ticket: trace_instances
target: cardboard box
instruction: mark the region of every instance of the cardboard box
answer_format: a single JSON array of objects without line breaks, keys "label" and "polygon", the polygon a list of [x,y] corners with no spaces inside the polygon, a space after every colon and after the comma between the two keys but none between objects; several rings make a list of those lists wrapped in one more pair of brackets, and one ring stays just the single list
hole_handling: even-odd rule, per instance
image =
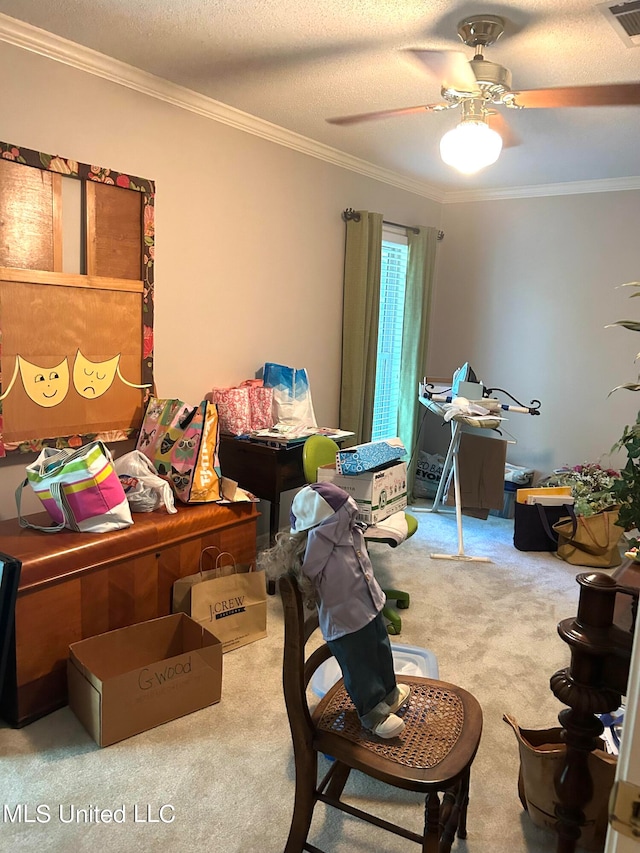
[{"label": "cardboard box", "polygon": [[377,471],[366,472],[356,475],[342,475],[337,472],[335,465],[319,466],[317,473],[318,482],[331,481],[351,495],[359,506],[358,518],[369,524],[376,524],[398,511],[405,509],[407,505],[407,467],[405,462],[397,462]]},{"label": "cardboard box", "polygon": [[222,646],[219,639],[184,614],[176,614],[140,623],[105,633],[74,643],[70,646],[67,670],[70,707],[99,746],[106,746],[217,702],[221,699],[222,665]]},{"label": "cardboard box", "polygon": [[394,461],[402,459],[407,453],[399,437],[385,440],[380,440],[358,445],[338,451],[336,455],[336,467],[339,474],[346,475],[358,475],[366,471],[372,471],[385,467]]}]

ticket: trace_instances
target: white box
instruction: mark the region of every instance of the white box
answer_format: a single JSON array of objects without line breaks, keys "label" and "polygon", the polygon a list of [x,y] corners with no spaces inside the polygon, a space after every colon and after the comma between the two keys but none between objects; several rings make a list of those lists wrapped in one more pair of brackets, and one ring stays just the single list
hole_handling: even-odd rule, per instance
[{"label": "white box", "polygon": [[529,505],[533,505],[537,504],[550,506],[557,505],[573,505],[575,501],[574,497],[571,495],[546,495],[534,494],[532,495],[528,495],[526,503]]},{"label": "white box", "polygon": [[357,475],[341,475],[337,473],[335,465],[326,465],[318,467],[317,476],[318,482],[332,482],[344,490],[356,501],[359,510],[357,518],[369,524],[376,524],[396,512],[407,507],[407,467],[405,462],[397,462],[381,470],[364,472]]}]

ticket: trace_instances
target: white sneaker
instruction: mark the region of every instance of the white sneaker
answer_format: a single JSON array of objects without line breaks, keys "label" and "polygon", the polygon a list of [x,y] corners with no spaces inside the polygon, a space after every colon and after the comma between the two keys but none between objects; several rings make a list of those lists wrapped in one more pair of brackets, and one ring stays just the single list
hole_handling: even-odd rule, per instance
[{"label": "white sneaker", "polygon": [[404,721],[391,712],[387,717],[382,720],[372,729],[372,733],[381,738],[387,739],[396,737],[402,732],[405,726]]},{"label": "white sneaker", "polygon": [[407,685],[398,683],[396,686],[398,693],[398,699],[389,706],[391,714],[395,712],[404,704],[408,701],[411,693],[411,688]]}]

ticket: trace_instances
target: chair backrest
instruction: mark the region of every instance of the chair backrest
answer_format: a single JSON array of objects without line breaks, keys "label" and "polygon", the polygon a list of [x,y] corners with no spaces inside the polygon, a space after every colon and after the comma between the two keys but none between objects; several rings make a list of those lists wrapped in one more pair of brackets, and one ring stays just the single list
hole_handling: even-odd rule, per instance
[{"label": "chair backrest", "polygon": [[[331,652],[325,643],[320,646],[305,661],[305,646],[308,639],[318,626],[317,610],[305,610],[300,589],[294,576],[285,573],[279,579],[279,589],[283,605],[284,627],[283,686],[285,701],[294,747],[301,750],[308,750],[310,742],[310,737],[314,729],[311,719],[306,694],[306,690],[315,670],[331,656]],[[305,621],[305,612],[309,614]]]},{"label": "chair backrest", "polygon": [[303,446],[303,467],[305,478],[308,484],[317,482],[317,469],[322,465],[335,464],[336,458],[336,454],[339,450],[339,446],[334,440],[327,436],[319,435],[312,435],[305,442]]}]

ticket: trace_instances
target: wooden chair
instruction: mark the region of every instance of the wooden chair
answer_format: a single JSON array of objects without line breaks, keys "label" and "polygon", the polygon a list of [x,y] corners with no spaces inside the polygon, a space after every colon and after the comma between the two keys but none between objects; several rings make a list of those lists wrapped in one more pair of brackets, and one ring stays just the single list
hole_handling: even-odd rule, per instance
[{"label": "wooden chair", "polygon": [[[421,845],[422,853],[449,853],[455,836],[465,839],[470,770],[480,739],[482,727],[482,711],[476,699],[466,691],[452,684],[424,678],[403,676],[402,680],[413,688],[409,702],[397,713],[404,718],[405,728],[397,738],[383,741],[363,729],[341,678],[325,695],[311,713],[307,700],[306,690],[315,670],[332,655],[325,643],[305,659],[305,643],[318,626],[317,613],[311,614],[305,625],[301,593],[294,576],[286,574],[278,580],[284,611],[284,642],[283,687],[295,758],[295,795],[294,810],[285,853],[323,853],[307,841],[315,804],[319,801]],[[343,790],[352,768],[396,788],[424,793],[426,797],[424,834],[418,834],[342,801]],[[318,752],[334,758],[326,776],[318,783]]]},{"label": "wooden chair", "polygon": [[[317,483],[317,471],[320,466],[335,463],[336,455],[340,448],[338,444],[328,436],[318,435],[312,435],[305,442],[303,446],[303,470],[307,483]],[[387,630],[390,635],[400,635],[402,624],[400,615],[393,608],[390,602],[395,602],[397,609],[407,609],[410,604],[410,594],[405,591],[394,589],[384,589],[387,600],[383,614],[388,623]],[[405,512],[405,518],[407,525],[407,540],[417,531],[418,525],[417,519],[409,513]],[[371,541],[396,547],[397,543],[392,537],[388,539],[377,537]],[[365,541],[367,536],[365,531]]]}]

